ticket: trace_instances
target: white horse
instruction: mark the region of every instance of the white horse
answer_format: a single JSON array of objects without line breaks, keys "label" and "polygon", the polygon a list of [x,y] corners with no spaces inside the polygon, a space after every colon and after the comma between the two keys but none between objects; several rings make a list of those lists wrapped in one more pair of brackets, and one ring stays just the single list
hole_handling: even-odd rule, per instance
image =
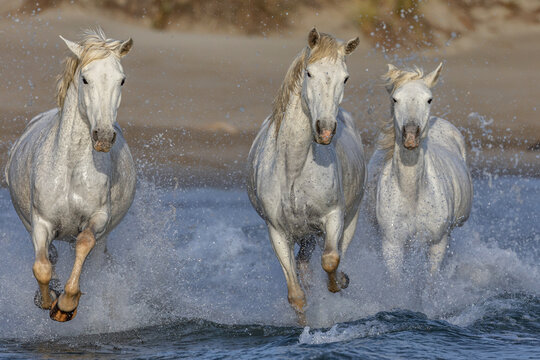
[{"label": "white horse", "polygon": [[295,242],[299,244],[300,248],[297,258],[300,270],[305,270],[315,243],[315,237],[324,235],[324,249],[322,257],[322,267],[328,274],[328,289],[334,293],[348,286],[348,276],[336,270],[355,232],[359,205],[364,192],[365,166],[363,146],[351,115],[338,107],[343,97],[344,86],[349,77],[344,57],[353,52],[360,40],[356,38],[344,43],[327,34],[319,34],[315,28],[308,35],[308,46],[301,51],[288,70],[286,77],[274,102],[272,115],[265,120],[251,148],[248,161],[249,165],[248,192],[252,204],[261,217],[266,221],[272,245],[282,267],[287,282],[289,302],[296,311],[301,323],[305,322],[304,311],[306,299],[297,276],[294,249]]},{"label": "white horse", "polygon": [[[24,225],[31,234],[35,252],[33,272],[40,288],[35,299],[37,305],[44,309],[50,309],[50,317],[57,321],[68,321],[75,316],[81,294],[79,280],[84,261],[94,245],[119,223],[128,210],[134,198],[136,175],[131,154],[116,120],[121,98],[121,87],[126,79],[119,60],[130,51],[133,43],[131,39],[124,41],[107,39],[102,30],[88,30],[80,44],[62,38],[71,52],[65,61],[65,69],[58,82],[57,97],[59,108],[45,112],[32,119],[21,136],[12,148],[6,168],[6,177],[14,207]],[[54,271],[52,262],[56,262],[54,254],[49,255],[49,246],[55,252],[51,242],[55,239],[72,241],[76,238],[74,266],[63,292],[59,297],[50,284]]]},{"label": "white horse", "polygon": [[376,213],[376,222],[381,233],[383,256],[391,276],[395,279],[399,278],[402,268],[406,248],[413,243],[427,250],[431,275],[438,271],[446,252],[449,234],[454,227],[462,225],[467,219],[471,210],[473,191],[471,177],[466,164],[466,152],[464,140],[458,129],[446,120],[430,116],[430,109],[433,97],[430,89],[436,84],[442,68],[442,62],[433,72],[425,76],[420,69],[410,70],[399,70],[391,64],[387,73],[383,76],[391,99],[391,109],[392,117],[381,130],[376,148],[368,167],[370,176],[367,193]]}]

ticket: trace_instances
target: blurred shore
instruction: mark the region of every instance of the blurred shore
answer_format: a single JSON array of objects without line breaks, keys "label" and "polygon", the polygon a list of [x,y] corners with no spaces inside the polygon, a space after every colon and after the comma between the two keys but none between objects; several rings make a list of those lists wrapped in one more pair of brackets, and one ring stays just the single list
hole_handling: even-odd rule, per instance
[{"label": "blurred shore", "polygon": [[[359,34],[358,30],[331,22],[338,14],[320,9],[303,19],[312,23],[268,36],[248,36],[225,30],[221,33],[207,31],[200,25],[193,31],[159,31],[95,10],[65,5],[32,15],[24,15],[7,11],[0,13],[0,76],[2,83],[0,90],[0,166],[4,168],[8,150],[32,117],[54,106],[55,77],[61,70],[61,62],[67,51],[58,34],[75,41],[83,28],[101,25],[109,37],[123,39],[131,37],[135,40],[134,50],[122,61],[127,77],[118,118],[143,176],[153,177],[158,182],[176,182],[181,186],[204,186],[237,187],[243,185],[247,153],[260,124],[270,112],[272,100],[293,58],[304,46],[307,33],[313,25],[342,39],[353,38]],[[430,72],[439,62],[444,61],[442,79],[434,91],[433,115],[445,117],[462,129],[470,148],[471,165],[476,173],[488,172],[540,176],[540,72],[537,68],[540,55],[540,26],[532,23],[522,24],[514,22],[500,24],[490,32],[484,29],[436,47],[410,54],[400,53],[384,54],[373,49],[372,44],[362,37],[361,46],[348,59],[350,77],[342,106],[355,116],[369,155],[379,120],[389,117],[389,99],[379,79],[386,70],[386,64],[419,66]]]}]

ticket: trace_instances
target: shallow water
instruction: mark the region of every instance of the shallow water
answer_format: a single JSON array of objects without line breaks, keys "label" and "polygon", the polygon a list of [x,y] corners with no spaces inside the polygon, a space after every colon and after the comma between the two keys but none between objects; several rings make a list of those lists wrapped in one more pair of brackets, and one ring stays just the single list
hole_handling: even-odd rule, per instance
[{"label": "shallow water", "polygon": [[[252,209],[244,190],[158,188],[150,182],[140,182],[135,202],[127,217],[109,237],[106,254],[103,246],[96,248],[87,261],[81,281],[83,295],[75,320],[61,325],[48,319],[48,313],[33,306],[33,296],[37,287],[32,274],[33,250],[29,236],[14,212],[6,188],[0,191],[0,358],[156,358],[163,359],[187,357],[214,358],[234,357],[315,358],[327,356],[349,358],[533,358],[538,356],[540,345],[540,217],[540,178],[490,176],[475,179],[475,198],[471,218],[463,227],[455,230],[448,257],[439,276],[420,290],[414,285],[423,279],[421,272],[412,272],[401,286],[391,286],[378,254],[376,236],[364,219],[360,220],[356,237],[341,265],[351,278],[350,287],[338,295],[327,292],[318,252],[312,258],[313,284],[308,297],[308,328],[296,327],[294,314],[287,303],[285,281],[278,262],[273,253],[263,222]],[[56,242],[59,255],[57,271],[62,281],[66,281],[73,259],[73,250],[69,244]]]}]

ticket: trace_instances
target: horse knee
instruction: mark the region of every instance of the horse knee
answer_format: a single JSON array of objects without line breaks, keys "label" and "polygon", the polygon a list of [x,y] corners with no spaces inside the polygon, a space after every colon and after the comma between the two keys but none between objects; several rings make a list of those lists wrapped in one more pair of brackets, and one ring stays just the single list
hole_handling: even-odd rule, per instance
[{"label": "horse knee", "polygon": [[340,258],[337,252],[329,252],[331,253],[326,253],[322,255],[322,266],[324,270],[328,273],[334,272],[338,268],[340,260]]},{"label": "horse knee", "polygon": [[39,256],[34,263],[33,268],[33,272],[36,279],[40,284],[48,284],[52,277],[52,265],[48,259],[44,256]]}]

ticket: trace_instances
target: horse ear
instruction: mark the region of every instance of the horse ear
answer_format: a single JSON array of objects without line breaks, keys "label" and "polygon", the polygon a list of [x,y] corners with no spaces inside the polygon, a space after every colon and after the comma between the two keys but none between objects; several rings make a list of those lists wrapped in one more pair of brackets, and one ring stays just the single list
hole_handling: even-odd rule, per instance
[{"label": "horse ear", "polygon": [[78,57],[79,59],[82,52],[82,47],[78,44],[72,41],[66,39],[60,35],[59,37],[63,40],[72,53]]},{"label": "horse ear", "polygon": [[398,71],[398,68],[392,64],[387,64],[388,68],[388,70],[386,74],[382,76],[382,78],[385,82],[386,81],[385,87],[388,93],[392,93],[394,86],[390,80],[391,75],[396,71]]},{"label": "horse ear", "polygon": [[122,57],[128,54],[131,49],[133,45],[133,41],[132,38],[129,38],[129,39],[123,42],[120,47],[118,51],[119,51],[119,55]]},{"label": "horse ear", "polygon": [[429,88],[431,88],[435,86],[437,82],[441,72],[443,63],[441,62],[435,70],[424,77],[424,81]]},{"label": "horse ear", "polygon": [[397,67],[392,64],[387,64],[388,68],[388,72],[394,71],[398,69]]},{"label": "horse ear", "polygon": [[320,39],[320,35],[316,28],[314,27],[310,32],[308,36],[308,44],[311,49],[312,49],[319,43]]},{"label": "horse ear", "polygon": [[350,40],[346,43],[344,47],[345,51],[345,54],[348,55],[352,53],[356,48],[358,45],[360,41],[359,37],[357,37],[355,38]]}]

